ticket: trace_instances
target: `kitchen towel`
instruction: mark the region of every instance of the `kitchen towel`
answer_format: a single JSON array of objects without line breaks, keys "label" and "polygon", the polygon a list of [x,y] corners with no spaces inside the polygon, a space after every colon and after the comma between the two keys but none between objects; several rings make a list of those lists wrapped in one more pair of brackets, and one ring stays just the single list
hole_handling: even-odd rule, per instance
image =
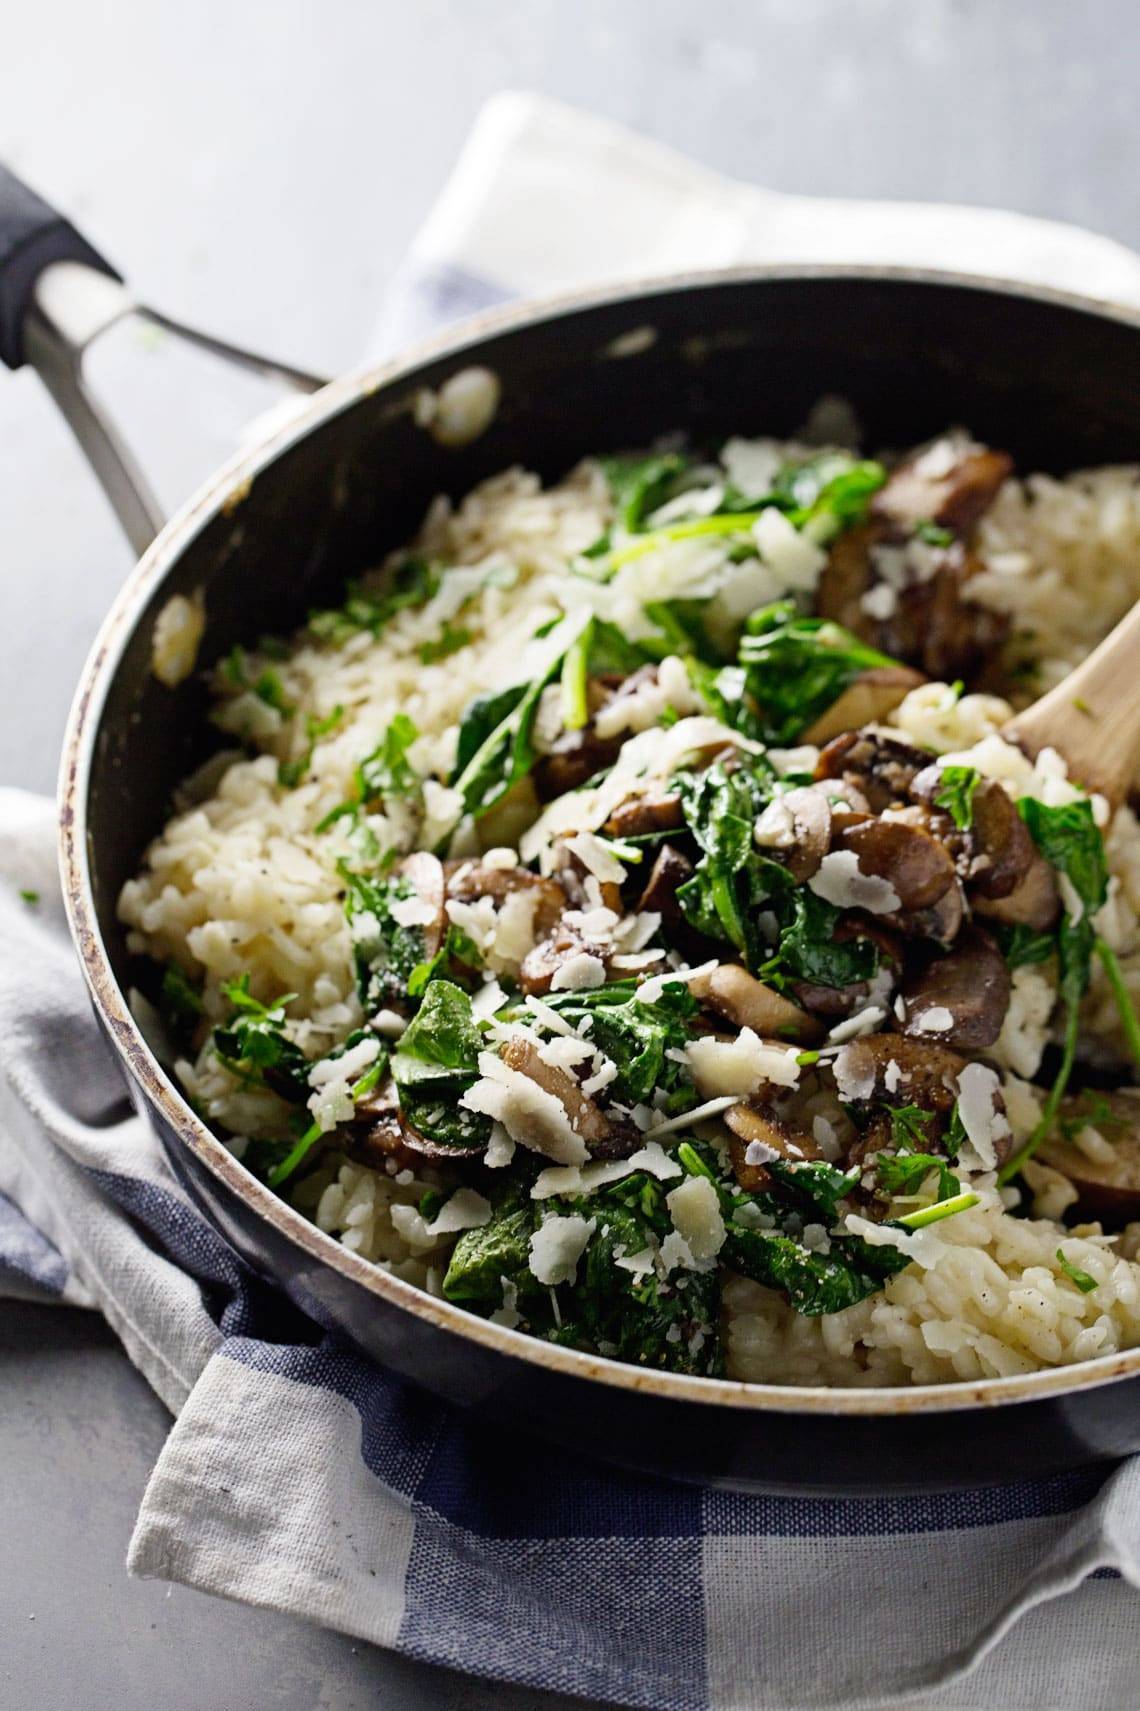
[{"label": "kitchen towel", "polygon": [[[250,1273],[187,1201],[138,1115],[93,1022],[66,934],[54,865],[55,812],[50,802],[3,790],[0,816],[0,1291],[98,1307],[176,1419],[145,1495],[129,1554],[133,1571],[301,1615],[418,1657],[502,1680],[660,1711],[789,1711],[916,1704],[935,1710],[1118,1711],[1135,1703],[1140,1639],[1140,1462],[952,1496],[858,1502],[742,1495],[642,1481],[478,1424],[403,1384],[308,1324]],[[557,251],[517,246],[528,200],[559,199],[593,255],[615,207],[592,229],[586,216],[609,188],[653,200],[653,267],[771,256],[761,210],[788,220],[782,259],[803,259],[790,234],[812,234],[813,208],[722,182],[613,127],[524,96],[493,102],[413,256],[376,341],[390,348],[413,329],[542,285],[578,284],[594,265],[575,267],[573,229]],[[993,214],[979,216],[976,242],[993,268],[1053,275],[1140,301],[1140,261],[1106,240]],[[940,211],[874,211],[890,259],[906,256],[908,220],[916,237],[909,259],[934,260]],[[953,209],[958,261],[973,216]],[[984,1420],[973,1424],[984,1461]]]}]

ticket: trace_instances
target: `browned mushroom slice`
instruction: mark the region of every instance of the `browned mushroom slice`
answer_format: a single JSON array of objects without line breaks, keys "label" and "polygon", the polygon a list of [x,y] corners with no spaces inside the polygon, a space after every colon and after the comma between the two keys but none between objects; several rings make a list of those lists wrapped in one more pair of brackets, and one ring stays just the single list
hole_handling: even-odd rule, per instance
[{"label": "browned mushroom slice", "polygon": [[533,771],[535,788],[540,801],[546,803],[565,793],[581,789],[591,777],[613,765],[621,748],[622,735],[604,739],[599,736],[591,723],[580,730],[562,733],[555,741],[550,751],[537,762]]},{"label": "browned mushroom slice", "polygon": [[920,643],[916,650],[905,649],[907,657],[917,657],[930,677],[948,682],[960,677],[972,680],[1008,635],[1009,617],[968,599],[968,581],[980,566],[977,560],[958,549],[946,555],[947,561],[931,581],[908,590],[901,604],[909,605],[911,621]]},{"label": "browned mushroom slice", "polygon": [[873,580],[870,555],[872,546],[883,536],[883,525],[865,524],[847,530],[840,534],[831,547],[820,581],[815,607],[819,616],[841,623],[850,629],[855,629],[865,617],[861,607],[862,596],[870,589]]},{"label": "browned mushroom slice", "polygon": [[906,695],[926,681],[921,673],[902,664],[868,669],[859,673],[830,706],[801,734],[800,742],[822,746],[840,733],[883,720],[900,705]]},{"label": "browned mushroom slice", "polygon": [[539,876],[520,866],[505,868],[486,866],[474,860],[450,860],[444,864],[447,897],[466,902],[475,901],[484,896],[490,896],[498,909],[511,893],[526,891],[534,896],[534,930],[536,936],[546,936],[552,931],[567,905],[567,894],[557,879]]},{"label": "browned mushroom slice", "polygon": [[761,1036],[810,1044],[822,1038],[825,1030],[822,1024],[784,996],[761,983],[738,964],[723,963],[708,973],[689,981],[689,990],[699,1002],[739,1028],[748,1027]]},{"label": "browned mushroom slice", "polygon": [[996,899],[977,894],[973,899],[974,912],[979,916],[1007,925],[1023,925],[1035,932],[1043,933],[1053,929],[1060,912],[1060,898],[1055,874],[1049,863],[1034,849],[1031,863],[1024,877],[1008,895]]},{"label": "browned mushroom slice", "polygon": [[446,926],[444,870],[439,859],[431,853],[421,851],[410,855],[401,863],[400,872],[412,885],[418,897],[432,912],[431,919],[422,925],[425,958],[431,958],[439,950]]},{"label": "browned mushroom slice", "polygon": [[[990,899],[1008,897],[1027,875],[1037,854],[1030,834],[1008,792],[995,780],[979,778],[972,793],[970,836],[973,854],[968,877],[973,892]],[[912,793],[921,803],[933,806],[944,786],[942,768],[932,764],[913,780]]]},{"label": "browned mushroom slice", "polygon": [[898,1034],[884,1033],[865,1036],[842,1045],[832,1064],[841,1100],[859,1105],[883,1101],[892,1105],[914,1104],[932,1112],[949,1115],[957,1099],[957,1076],[966,1065],[964,1057],[932,1041],[921,1041]]},{"label": "browned mushroom slice", "polygon": [[966,443],[957,448],[947,445],[944,457],[942,444],[924,448],[897,465],[870,504],[871,517],[910,530],[926,520],[964,535],[977,523],[1013,470],[1013,460],[1005,453]]},{"label": "browned mushroom slice", "polygon": [[946,946],[953,942],[961,928],[966,917],[965,899],[961,885],[955,876],[953,884],[933,906],[922,910],[893,912],[876,918],[908,939],[927,939]]},{"label": "browned mushroom slice", "polygon": [[825,791],[801,786],[773,799],[756,823],[756,839],[770,856],[781,861],[797,884],[806,883],[818,870],[831,845],[832,810]]},{"label": "browned mushroom slice", "polygon": [[[1135,1091],[1123,1089],[1111,1092],[1087,1093],[1062,1100],[1059,1132],[1044,1140],[1037,1152],[1036,1159],[1068,1177],[1078,1195],[1075,1210],[1082,1219],[1098,1219],[1115,1228],[1140,1217],[1140,1098]],[[1076,1137],[1085,1127],[1094,1130],[1111,1148],[1111,1157],[1093,1158],[1078,1144]]]},{"label": "browned mushroom slice", "polygon": [[1011,985],[1008,964],[991,937],[979,928],[970,925],[959,936],[952,950],[929,961],[920,972],[909,974],[903,981],[902,996],[906,1014],[901,1026],[903,1033],[917,1039],[932,1040],[966,1051],[975,1051],[992,1044],[999,1036],[1009,1005]]},{"label": "browned mushroom slice", "polygon": [[943,845],[926,831],[901,821],[870,818],[849,814],[837,814],[833,820],[832,849],[854,852],[861,873],[880,878],[890,885],[898,897],[900,909],[907,912],[930,909],[956,882],[953,860]]},{"label": "browned mushroom slice", "polygon": [[647,881],[636,906],[637,912],[651,912],[660,914],[664,924],[674,925],[683,919],[683,912],[677,899],[677,890],[693,876],[694,868],[688,858],[671,844],[665,843],[659,848]]},{"label": "browned mushroom slice", "polygon": [[581,1137],[592,1156],[600,1158],[619,1158],[628,1156],[641,1145],[641,1136],[635,1125],[617,1123],[608,1118],[594,1100],[584,1093],[573,1075],[559,1067],[545,1062],[535,1044],[523,1038],[509,1039],[501,1053],[502,1061],[510,1068],[526,1076],[562,1105],[572,1129]]},{"label": "browned mushroom slice", "polygon": [[895,738],[874,730],[846,732],[827,743],[818,758],[815,774],[816,780],[837,779],[849,780],[859,789],[873,811],[877,813],[892,805],[904,802],[914,777],[929,764],[929,754]]},{"label": "browned mushroom slice", "polygon": [[681,799],[677,794],[662,793],[654,795],[633,796],[618,806],[606,821],[602,830],[611,837],[634,837],[678,829],[684,822]]},{"label": "browned mushroom slice", "polygon": [[382,1101],[367,1105],[363,1101],[358,1105],[352,1122],[340,1126],[333,1134],[350,1159],[373,1169],[388,1170],[414,1169],[425,1163],[440,1166],[468,1161],[484,1152],[485,1142],[477,1140],[466,1146],[441,1144],[428,1138],[415,1128],[398,1108],[394,1087],[389,1083],[380,1096]]},{"label": "browned mushroom slice", "polygon": [[792,1162],[820,1158],[819,1148],[809,1132],[782,1118],[761,1104],[742,1102],[728,1108],[722,1116],[731,1132],[729,1150],[734,1174],[739,1185],[748,1192],[758,1192],[770,1186],[771,1178],[764,1165],[777,1157]]}]

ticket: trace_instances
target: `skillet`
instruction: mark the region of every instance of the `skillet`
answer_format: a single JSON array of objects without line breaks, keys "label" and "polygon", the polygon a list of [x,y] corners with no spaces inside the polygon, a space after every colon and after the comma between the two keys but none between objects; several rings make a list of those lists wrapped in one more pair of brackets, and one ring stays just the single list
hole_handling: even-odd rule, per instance
[{"label": "skillet", "polygon": [[[71,928],[98,1017],[126,1073],[134,1102],[158,1135],[174,1171],[210,1221],[257,1271],[274,1281],[309,1316],[416,1383],[510,1432],[531,1432],[643,1472],[762,1490],[867,1495],[961,1487],[1051,1472],[1140,1450],[1140,1350],[1018,1378],[893,1390],[766,1386],[651,1372],[543,1343],[470,1315],[371,1266],[323,1234],[251,1176],[198,1119],[147,1048],[126,1007],[132,966],[115,910],[117,894],[165,817],[174,786],[211,750],[200,671],[171,690],[150,671],[154,622],[172,595],[202,593],[208,617],[200,668],[261,631],[284,631],[413,531],[432,496],[459,493],[516,461],[554,478],[587,453],[636,447],[680,426],[700,441],[731,433],[789,435],[824,393],[850,400],[871,446],[911,445],[959,421],[1014,454],[1020,469],[1066,470],[1140,455],[1140,315],[1087,299],[941,272],[833,267],[744,269],[652,281],[499,312],[470,323],[393,363],[330,384],[153,319],[315,394],[294,418],[222,468],[151,542],[158,516],[126,452],[82,384],[81,353],[90,335],[134,305],[110,267],[62,218],[0,168],[0,353],[11,368],[32,360],[67,414],[142,558],[106,618],[76,692],[60,774],[61,865]],[[416,422],[416,398],[474,364],[494,371],[502,392],[487,430],[463,446],[443,446]]]}]

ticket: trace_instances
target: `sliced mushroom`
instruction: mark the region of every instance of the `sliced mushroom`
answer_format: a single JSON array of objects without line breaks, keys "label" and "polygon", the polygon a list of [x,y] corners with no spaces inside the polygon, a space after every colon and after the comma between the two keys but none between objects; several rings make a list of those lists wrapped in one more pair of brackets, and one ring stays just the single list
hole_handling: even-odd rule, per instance
[{"label": "sliced mushroom", "polygon": [[[769,1188],[772,1179],[764,1164],[776,1158],[797,1162],[806,1159],[818,1159],[821,1155],[817,1144],[809,1132],[778,1116],[769,1107],[749,1102],[742,1102],[728,1108],[722,1116],[731,1133],[729,1149],[734,1174],[739,1185],[749,1193]],[[756,1149],[750,1162],[748,1154],[751,1147]]]},{"label": "sliced mushroom", "polygon": [[641,1145],[641,1134],[632,1123],[620,1124],[611,1121],[592,1098],[584,1093],[575,1077],[566,1070],[546,1062],[534,1042],[521,1038],[509,1039],[501,1053],[502,1061],[510,1068],[526,1076],[562,1105],[572,1128],[582,1139],[592,1156],[602,1158],[618,1158],[628,1156]]},{"label": "sliced mushroom", "polygon": [[872,586],[871,548],[883,535],[883,525],[871,523],[857,526],[841,533],[832,545],[821,577],[816,600],[818,616],[843,624],[846,628],[856,628],[864,616],[861,606],[861,598]]},{"label": "sliced mushroom", "polygon": [[425,957],[430,958],[439,950],[446,927],[444,870],[439,859],[431,853],[421,851],[409,855],[401,865],[400,872],[412,885],[417,896],[432,912],[430,920],[422,924]]},{"label": "sliced mushroom", "polygon": [[978,927],[969,926],[959,935],[952,950],[930,960],[920,972],[907,974],[902,984],[902,997],[906,1013],[901,1025],[903,1034],[926,1041],[931,1040],[966,1051],[975,1051],[993,1044],[1000,1034],[1009,1005],[1011,986],[1008,964],[992,938]]},{"label": "sliced mushroom", "polygon": [[426,1162],[434,1166],[453,1164],[480,1156],[485,1149],[485,1143],[477,1139],[467,1146],[438,1143],[421,1134],[408,1120],[399,1108],[394,1084],[389,1081],[366,1100],[358,1102],[352,1121],[339,1127],[333,1134],[349,1158],[372,1169],[414,1169]]},{"label": "sliced mushroom", "polygon": [[722,963],[715,969],[690,981],[689,990],[699,1002],[739,1028],[748,1027],[761,1036],[810,1044],[822,1038],[825,1030],[822,1024],[784,996],[761,983],[739,964]]},{"label": "sliced mushroom", "polygon": [[680,795],[660,792],[660,794],[634,796],[619,805],[605,822],[603,830],[611,837],[634,837],[674,830],[685,824]]},{"label": "sliced mushroom", "polygon": [[946,946],[953,942],[961,928],[966,916],[966,903],[961,885],[955,876],[953,884],[932,907],[911,912],[900,911],[878,917],[879,921],[910,939],[927,939]]},{"label": "sliced mushroom", "polygon": [[1035,848],[1031,863],[1024,877],[1008,895],[996,899],[977,894],[973,900],[974,911],[979,916],[1004,924],[1025,926],[1036,932],[1047,932],[1056,924],[1060,911],[1060,897],[1053,868]]},{"label": "sliced mushroom", "polygon": [[884,1102],[894,1105],[914,1104],[932,1112],[950,1115],[957,1097],[957,1076],[967,1063],[962,1056],[932,1041],[920,1041],[900,1034],[883,1033],[864,1036],[842,1046],[832,1064],[841,1099],[859,1105]]},{"label": "sliced mushroom", "polygon": [[[968,877],[972,892],[990,899],[1008,897],[1027,875],[1037,853],[1028,830],[1008,792],[995,780],[979,778],[971,796],[971,821],[969,841],[974,849]],[[913,781],[910,791],[920,802],[933,806],[944,785],[942,769],[934,765],[924,769]]]},{"label": "sliced mushroom", "polygon": [[893,469],[885,484],[871,500],[870,516],[908,530],[927,520],[962,535],[971,529],[994,500],[1001,486],[1013,471],[1013,461],[1006,453],[963,442],[950,460],[940,457],[945,441],[910,455]]},{"label": "sliced mushroom", "polygon": [[693,876],[694,868],[688,858],[671,844],[665,843],[659,849],[645,886],[636,905],[637,912],[651,912],[660,914],[664,924],[672,926],[684,918],[677,896],[677,890]]},{"label": "sliced mushroom", "polygon": [[809,787],[796,788],[778,799],[790,813],[794,843],[781,856],[792,879],[798,884],[806,883],[818,870],[831,845],[832,811],[825,792]]},{"label": "sliced mushroom", "polygon": [[800,742],[821,746],[840,734],[884,719],[901,704],[906,695],[926,681],[921,673],[902,664],[872,668],[861,672],[823,713],[801,734]]},{"label": "sliced mushroom", "polygon": [[546,803],[565,793],[580,789],[595,775],[613,765],[621,748],[624,734],[604,739],[599,736],[591,723],[580,730],[561,733],[551,750],[536,763],[533,773],[535,788],[540,801]]},{"label": "sliced mushroom", "polygon": [[[1036,1159],[1061,1172],[1072,1184],[1078,1194],[1075,1210],[1082,1219],[1098,1219],[1114,1228],[1140,1217],[1140,1098],[1138,1090],[1122,1089],[1111,1092],[1072,1096],[1062,1101],[1060,1114],[1062,1129],[1041,1144]],[[1090,1157],[1076,1138],[1083,1128],[1093,1129],[1111,1149],[1111,1156]]]},{"label": "sliced mushroom", "polygon": [[913,779],[929,762],[929,754],[882,732],[864,729],[845,733],[825,745],[818,759],[815,774],[816,780],[839,779],[849,781],[858,789],[872,810],[877,813],[888,807],[905,801]]},{"label": "sliced mushroom", "polygon": [[925,830],[897,820],[868,818],[851,814],[836,814],[833,823],[832,848],[855,853],[861,873],[880,878],[890,885],[898,897],[901,911],[911,912],[930,909],[956,882],[954,864],[945,847]]},{"label": "sliced mushroom", "polygon": [[534,930],[536,936],[545,936],[553,930],[567,905],[567,894],[557,879],[539,876],[520,866],[505,868],[488,866],[472,860],[450,860],[444,864],[447,897],[466,902],[475,901],[484,896],[491,897],[497,909],[513,892],[526,891],[534,895]]}]

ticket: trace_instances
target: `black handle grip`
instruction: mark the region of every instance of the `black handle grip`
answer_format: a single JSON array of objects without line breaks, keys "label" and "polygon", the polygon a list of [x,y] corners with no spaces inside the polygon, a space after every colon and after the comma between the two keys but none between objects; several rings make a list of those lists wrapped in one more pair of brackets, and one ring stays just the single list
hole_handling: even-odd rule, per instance
[{"label": "black handle grip", "polygon": [[10,369],[17,369],[25,363],[24,323],[38,277],[49,264],[67,260],[81,262],[121,281],[119,273],[89,244],[67,220],[0,163],[0,358]]}]

